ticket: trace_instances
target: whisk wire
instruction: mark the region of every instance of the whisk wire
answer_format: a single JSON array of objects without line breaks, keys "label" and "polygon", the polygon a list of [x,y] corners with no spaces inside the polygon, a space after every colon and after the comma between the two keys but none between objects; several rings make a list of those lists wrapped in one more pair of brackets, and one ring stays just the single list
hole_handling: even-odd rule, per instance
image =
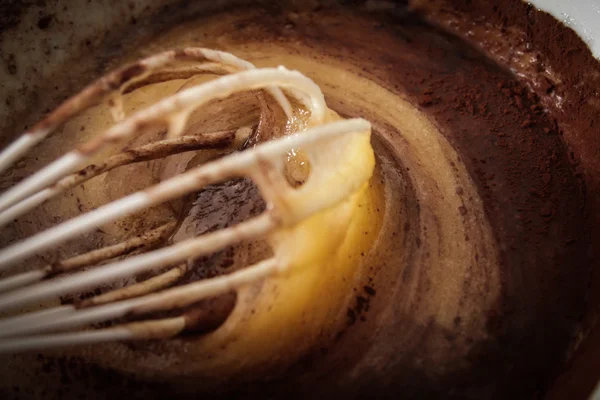
[{"label": "whisk wire", "polygon": [[[370,123],[360,118],[325,123],[327,110],[322,92],[314,82],[298,72],[279,68],[255,69],[253,65],[230,54],[206,49],[189,48],[161,53],[120,69],[97,81],[69,100],[0,154],[0,173],[73,115],[109,96],[117,96],[145,85],[205,73],[234,73],[181,91],[127,117],[123,112],[121,100],[109,102],[116,124],[0,195],[0,227],[68,189],[120,166],[208,148],[236,148],[254,132],[249,126],[227,131],[180,136],[193,110],[212,100],[225,98],[238,91],[260,89],[270,93],[289,119],[292,115],[291,105],[281,88],[306,107],[310,114],[307,131],[257,145],[251,149],[231,154],[191,169],[155,185],[106,204],[0,250],[0,272],[7,271],[33,256],[108,224],[146,209],[200,191],[206,186],[236,178],[251,178],[268,206],[262,213],[235,225],[173,243],[170,239],[179,223],[170,222],[139,236],[42,267],[0,279],[0,312],[9,316],[0,319],[0,353],[14,352],[68,345],[99,343],[121,340],[170,338],[198,324],[198,316],[185,308],[201,300],[226,294],[290,268],[294,261],[272,248],[275,256],[224,275],[175,286],[190,267],[190,261],[245,241],[268,238],[276,229],[294,226],[306,218],[343,201],[354,192],[368,174],[359,173],[347,182],[340,182],[333,195],[325,195],[324,178],[334,176],[344,181],[344,172],[328,171],[328,167],[343,159],[351,163],[353,158],[342,158],[346,147],[353,139],[370,137]],[[97,165],[84,165],[107,144],[133,138],[148,127],[164,123],[168,126],[166,139],[124,151]],[[44,303],[56,304],[58,299],[134,277],[149,272],[152,277],[77,302],[14,315],[8,315]],[[313,168],[301,188],[294,188],[285,178],[285,158],[292,149],[302,149]],[[143,321],[127,322],[106,328],[69,332],[64,331],[132,317],[146,317]],[[152,319],[153,312],[179,310],[176,317]],[[175,61],[200,63],[191,67],[167,70]]]}]

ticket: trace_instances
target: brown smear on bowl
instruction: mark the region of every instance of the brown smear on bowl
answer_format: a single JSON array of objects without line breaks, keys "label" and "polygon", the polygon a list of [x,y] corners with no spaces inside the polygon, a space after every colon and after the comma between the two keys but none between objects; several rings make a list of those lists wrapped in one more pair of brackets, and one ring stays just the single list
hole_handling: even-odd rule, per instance
[{"label": "brown smear on bowl", "polygon": [[[228,376],[210,376],[201,370],[204,354],[197,351],[201,338],[140,346],[119,345],[31,356],[37,372],[28,378],[44,384],[1,384],[8,398],[63,397],[124,395],[149,399],[163,396],[233,398],[292,398],[338,396],[353,398],[530,398],[543,396],[574,348],[575,338],[585,332],[580,323],[597,300],[589,297],[590,271],[596,267],[591,248],[598,242],[600,162],[594,124],[598,117],[595,93],[598,65],[580,40],[548,16],[517,1],[463,2],[418,1],[419,14],[406,5],[383,2],[350,2],[344,6],[322,2],[259,5],[203,14],[189,5],[169,8],[169,24],[184,24],[169,32],[158,17],[150,20],[154,30],[167,32],[144,45],[153,51],[172,46],[200,45],[228,50],[259,65],[283,64],[306,73],[321,85],[331,107],[344,116],[362,116],[374,122],[374,144],[379,168],[372,184],[382,185],[387,192],[383,236],[373,254],[364,254],[368,266],[339,316],[339,330],[316,343],[299,359],[272,362]],[[472,23],[480,17],[488,21],[480,33]],[[466,40],[447,33],[447,28],[466,36]],[[582,396],[589,382],[576,392]]]},{"label": "brown smear on bowl", "polygon": [[[600,232],[600,205],[598,193],[600,189],[600,140],[597,134],[600,105],[598,88],[600,83],[600,66],[585,44],[574,31],[566,27],[549,14],[536,10],[533,6],[516,1],[481,2],[461,1],[415,1],[417,7],[432,19],[446,28],[461,35],[475,45],[481,48],[494,59],[517,73],[530,90],[537,94],[555,125],[555,130],[569,147],[569,156],[576,169],[576,175],[585,185],[585,206],[589,229],[589,235],[567,241],[566,246],[580,240],[589,240],[591,244],[598,243]],[[598,382],[598,363],[600,335],[596,325],[600,299],[597,294],[600,287],[597,252],[592,244],[588,249],[589,267],[593,274],[586,313],[580,332],[572,347],[574,353],[550,392],[549,398],[587,398]]]}]

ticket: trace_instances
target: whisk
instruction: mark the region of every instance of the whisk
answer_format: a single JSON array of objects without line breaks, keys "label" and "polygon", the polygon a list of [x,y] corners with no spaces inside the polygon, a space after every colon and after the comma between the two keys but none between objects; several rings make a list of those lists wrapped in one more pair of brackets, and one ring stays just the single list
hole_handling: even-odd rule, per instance
[{"label": "whisk", "polygon": [[[272,98],[289,120],[294,113],[291,101],[310,112],[305,130],[230,154],[188,170],[162,182],[84,213],[0,250],[0,312],[5,315],[0,321],[0,354],[47,348],[116,341],[172,338],[195,327],[199,318],[190,307],[201,300],[225,294],[275,275],[289,273],[295,258],[276,236],[279,231],[292,229],[318,213],[342,203],[368,181],[373,169],[358,167],[373,154],[356,151],[357,144],[369,143],[371,126],[366,120],[333,118],[317,85],[301,73],[283,68],[256,68],[250,63],[225,52],[199,48],[186,48],[163,52],[118,69],[99,79],[68,100],[0,153],[0,172],[4,171],[80,112],[106,100],[115,124],[0,194],[0,228],[47,201],[88,180],[122,166],[190,151],[237,146],[249,141],[254,131],[251,127],[190,135],[182,134],[190,116],[201,106],[241,91],[258,91]],[[154,206],[200,191],[208,185],[240,177],[250,178],[258,188],[267,206],[263,212],[236,225],[187,239],[174,244],[168,240],[177,224],[173,221],[131,239],[49,264],[33,271],[22,271],[24,263],[32,257],[100,227]],[[233,244],[264,237],[272,248],[272,257],[230,273],[181,285],[176,285],[189,268],[189,260],[208,255]],[[152,84],[194,77],[203,73],[222,76],[178,92],[128,116],[123,111],[123,95]],[[27,311],[48,301],[144,273],[159,271],[147,279],[79,302]],[[91,165],[92,158],[108,146],[129,140],[160,124],[167,125],[167,138],[124,151]],[[304,152],[311,170],[302,185],[296,187],[286,178],[287,158],[291,150]],[[100,322],[123,321],[105,327],[96,327]],[[169,311],[169,317],[156,317],[156,313]]]}]

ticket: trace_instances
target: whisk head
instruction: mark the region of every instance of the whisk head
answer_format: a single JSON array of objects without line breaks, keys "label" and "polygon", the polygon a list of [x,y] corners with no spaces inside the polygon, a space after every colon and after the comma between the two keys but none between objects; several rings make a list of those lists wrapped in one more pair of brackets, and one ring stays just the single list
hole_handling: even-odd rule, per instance
[{"label": "whisk head", "polygon": [[[158,54],[116,70],[96,81],[63,104],[0,153],[0,171],[4,171],[79,113],[105,100],[114,121],[112,125],[0,194],[0,227],[5,227],[30,211],[84,183],[122,167],[190,152],[209,155],[196,159],[196,165],[154,185],[132,193],[11,244],[0,250],[0,311],[6,316],[0,320],[0,354],[51,347],[124,340],[170,338],[195,329],[207,317],[196,305],[203,300],[227,294],[277,275],[293,273],[297,258],[311,248],[310,235],[295,232],[319,213],[342,206],[366,184],[372,173],[374,161],[370,144],[370,123],[361,119],[341,119],[328,109],[318,85],[300,73],[282,68],[259,68],[228,53],[206,49],[188,48]],[[257,188],[266,206],[260,213],[236,224],[174,241],[183,220],[177,218],[133,237],[60,260],[54,260],[40,268],[22,271],[31,258],[109,224],[155,206],[200,193],[209,186],[235,179],[249,179]],[[260,118],[257,123],[220,131],[188,133],[190,119],[200,107],[243,91],[253,91],[260,99]],[[194,266],[193,261],[244,241],[263,239],[270,246],[269,257],[235,271],[182,284],[182,279]],[[153,84],[208,75],[223,75],[185,88],[127,116],[122,96]],[[36,308],[54,300],[150,273],[145,279],[67,304]],[[139,146],[122,145],[155,128],[167,127],[159,139]],[[113,145],[121,150],[98,161],[97,156]],[[277,129],[265,123],[283,114],[284,118]],[[185,216],[193,205],[179,207],[179,213]],[[340,218],[350,219],[349,213],[340,213]],[[297,108],[307,117],[298,119]]]}]

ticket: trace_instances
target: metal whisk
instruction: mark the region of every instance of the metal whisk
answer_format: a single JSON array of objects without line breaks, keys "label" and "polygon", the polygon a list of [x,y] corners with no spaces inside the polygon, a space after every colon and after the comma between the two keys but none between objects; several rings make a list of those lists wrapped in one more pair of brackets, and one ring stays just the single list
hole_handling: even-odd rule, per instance
[{"label": "metal whisk", "polygon": [[[370,137],[370,123],[361,119],[331,121],[322,93],[314,82],[300,73],[282,68],[259,68],[228,53],[200,48],[187,48],[158,54],[119,69],[101,78],[67,101],[0,153],[0,172],[4,171],[76,114],[106,100],[116,123],[111,127],[0,194],[0,228],[47,201],[84,182],[119,167],[189,151],[199,151],[222,144],[240,144],[253,134],[248,126],[228,131],[181,135],[189,117],[198,107],[241,91],[263,91],[275,101],[288,118],[292,116],[293,108],[287,96],[310,112],[307,130],[252,147],[203,164],[146,189],[129,195],[73,218],[0,250],[0,310],[5,316],[0,322],[0,354],[60,346],[123,340],[170,338],[192,328],[197,321],[194,312],[185,308],[203,299],[221,295],[285,271],[294,261],[272,241],[273,257],[227,274],[174,287],[189,267],[188,260],[213,253],[235,243],[269,236],[279,229],[291,228],[303,220],[342,201],[358,189],[370,176],[339,167],[352,162],[349,149],[356,138]],[[267,206],[264,212],[236,225],[171,244],[166,240],[176,225],[175,221],[128,240],[25,272],[19,270],[29,258],[107,224],[154,206],[201,190],[205,186],[241,177],[249,177],[258,188]],[[126,117],[122,106],[122,95],[151,84],[193,77],[201,74],[225,75],[181,91]],[[79,302],[27,312],[28,307],[122,279],[157,270],[162,271],[147,279]],[[89,164],[92,157],[108,146],[130,139],[156,124],[167,124],[167,138],[113,155],[101,163]],[[295,188],[285,179],[286,156],[291,149],[301,149],[310,161],[310,174],[304,184]],[[130,321],[91,330],[92,324],[129,318]],[[171,312],[168,317],[152,317],[163,311]]]}]

